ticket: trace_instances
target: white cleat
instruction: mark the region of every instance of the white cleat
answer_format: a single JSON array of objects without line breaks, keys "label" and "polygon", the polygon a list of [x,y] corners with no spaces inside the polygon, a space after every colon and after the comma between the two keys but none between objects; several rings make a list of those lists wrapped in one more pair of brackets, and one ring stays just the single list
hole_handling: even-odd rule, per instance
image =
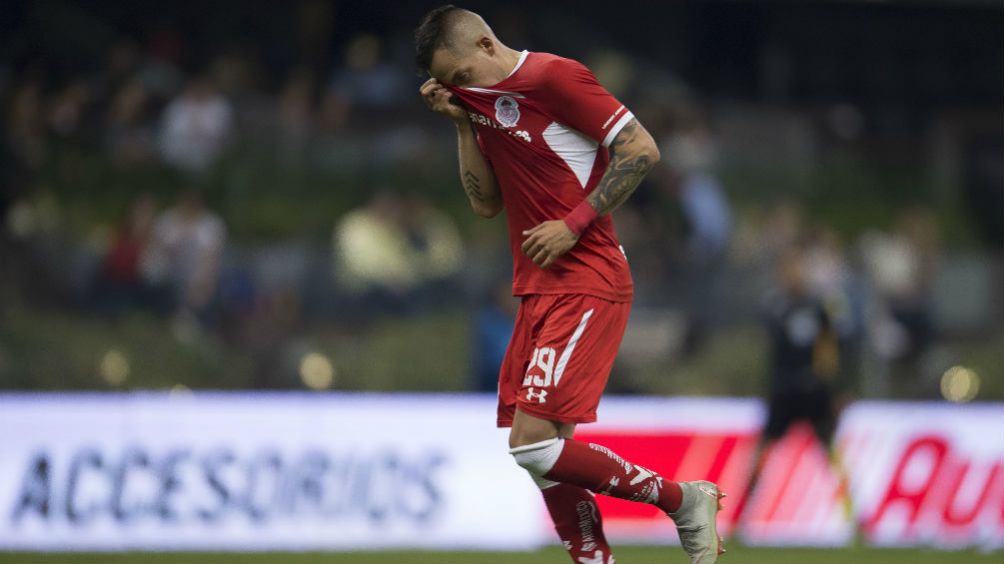
[{"label": "white cleat", "polygon": [[712,564],[717,562],[718,556],[726,552],[722,546],[722,539],[717,533],[716,516],[722,506],[720,500],[727,495],[720,491],[716,484],[706,481],[679,482],[683,493],[680,507],[676,512],[668,513],[676,524],[681,543],[689,557],[691,564]]}]

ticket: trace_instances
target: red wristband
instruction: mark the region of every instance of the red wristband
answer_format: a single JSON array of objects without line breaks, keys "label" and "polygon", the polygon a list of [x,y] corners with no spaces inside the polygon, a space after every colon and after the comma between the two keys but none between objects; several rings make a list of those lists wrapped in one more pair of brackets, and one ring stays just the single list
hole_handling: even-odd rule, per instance
[{"label": "red wristband", "polygon": [[598,216],[596,209],[586,200],[583,200],[580,204],[569,213],[564,219],[565,224],[578,236],[581,236],[585,229],[595,221]]}]

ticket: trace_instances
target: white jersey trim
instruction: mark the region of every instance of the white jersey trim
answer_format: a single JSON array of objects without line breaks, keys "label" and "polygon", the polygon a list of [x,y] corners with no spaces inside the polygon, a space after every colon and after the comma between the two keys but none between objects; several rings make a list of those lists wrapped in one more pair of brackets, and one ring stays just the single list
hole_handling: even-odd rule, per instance
[{"label": "white jersey trim", "polygon": [[581,186],[585,188],[591,175],[598,151],[598,146],[595,140],[584,135],[578,131],[553,121],[542,133],[545,142],[552,151],[563,160],[576,177]]},{"label": "white jersey trim", "polygon": [[616,136],[627,124],[634,116],[632,112],[628,111],[617,121],[607,134],[602,143],[603,147],[609,147]]},{"label": "white jersey trim", "polygon": [[619,115],[622,110],[625,110],[625,106],[621,105],[608,119],[602,126],[601,129],[606,129],[614,119]]},{"label": "white jersey trim", "polygon": [[523,50],[515,66],[512,70],[507,76],[506,78],[508,78],[515,74],[525,61],[529,53],[529,50]]},{"label": "white jersey trim", "polygon": [[513,92],[507,91],[475,87],[471,87],[467,88],[463,88],[466,90],[483,93],[505,95],[522,99],[526,96],[517,92]]},{"label": "white jersey trim", "polygon": [[572,354],[585,329],[588,322],[595,309],[590,309],[583,314],[581,320],[570,339],[559,360],[554,375],[554,387],[558,386]]}]

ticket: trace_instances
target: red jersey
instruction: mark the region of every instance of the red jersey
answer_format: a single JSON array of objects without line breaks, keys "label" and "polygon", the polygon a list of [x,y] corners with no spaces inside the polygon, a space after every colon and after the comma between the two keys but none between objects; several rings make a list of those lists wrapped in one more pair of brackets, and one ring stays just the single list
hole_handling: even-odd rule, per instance
[{"label": "red jersey", "polygon": [[618,241],[610,215],[600,217],[584,231],[575,246],[544,270],[522,253],[523,231],[549,220],[562,219],[591,193],[606,170],[609,158],[606,148],[634,115],[600,85],[592,73],[579,62],[549,54],[524,52],[512,73],[504,80],[489,88],[447,86],[468,108],[482,152],[493,168],[505,205],[514,264],[513,294],[518,296],[534,294],[586,294],[617,302],[631,301],[633,285],[625,254]]}]

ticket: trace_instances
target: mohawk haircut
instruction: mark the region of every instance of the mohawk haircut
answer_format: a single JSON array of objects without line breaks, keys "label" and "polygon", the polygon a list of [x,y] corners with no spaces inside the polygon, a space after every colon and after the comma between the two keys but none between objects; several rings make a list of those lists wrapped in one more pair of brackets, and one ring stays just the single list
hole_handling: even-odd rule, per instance
[{"label": "mohawk haircut", "polygon": [[429,71],[435,51],[443,47],[452,47],[449,36],[450,28],[456,15],[464,10],[451,4],[447,4],[432,10],[424,16],[415,31],[416,53],[416,64],[420,72],[424,73]]}]

